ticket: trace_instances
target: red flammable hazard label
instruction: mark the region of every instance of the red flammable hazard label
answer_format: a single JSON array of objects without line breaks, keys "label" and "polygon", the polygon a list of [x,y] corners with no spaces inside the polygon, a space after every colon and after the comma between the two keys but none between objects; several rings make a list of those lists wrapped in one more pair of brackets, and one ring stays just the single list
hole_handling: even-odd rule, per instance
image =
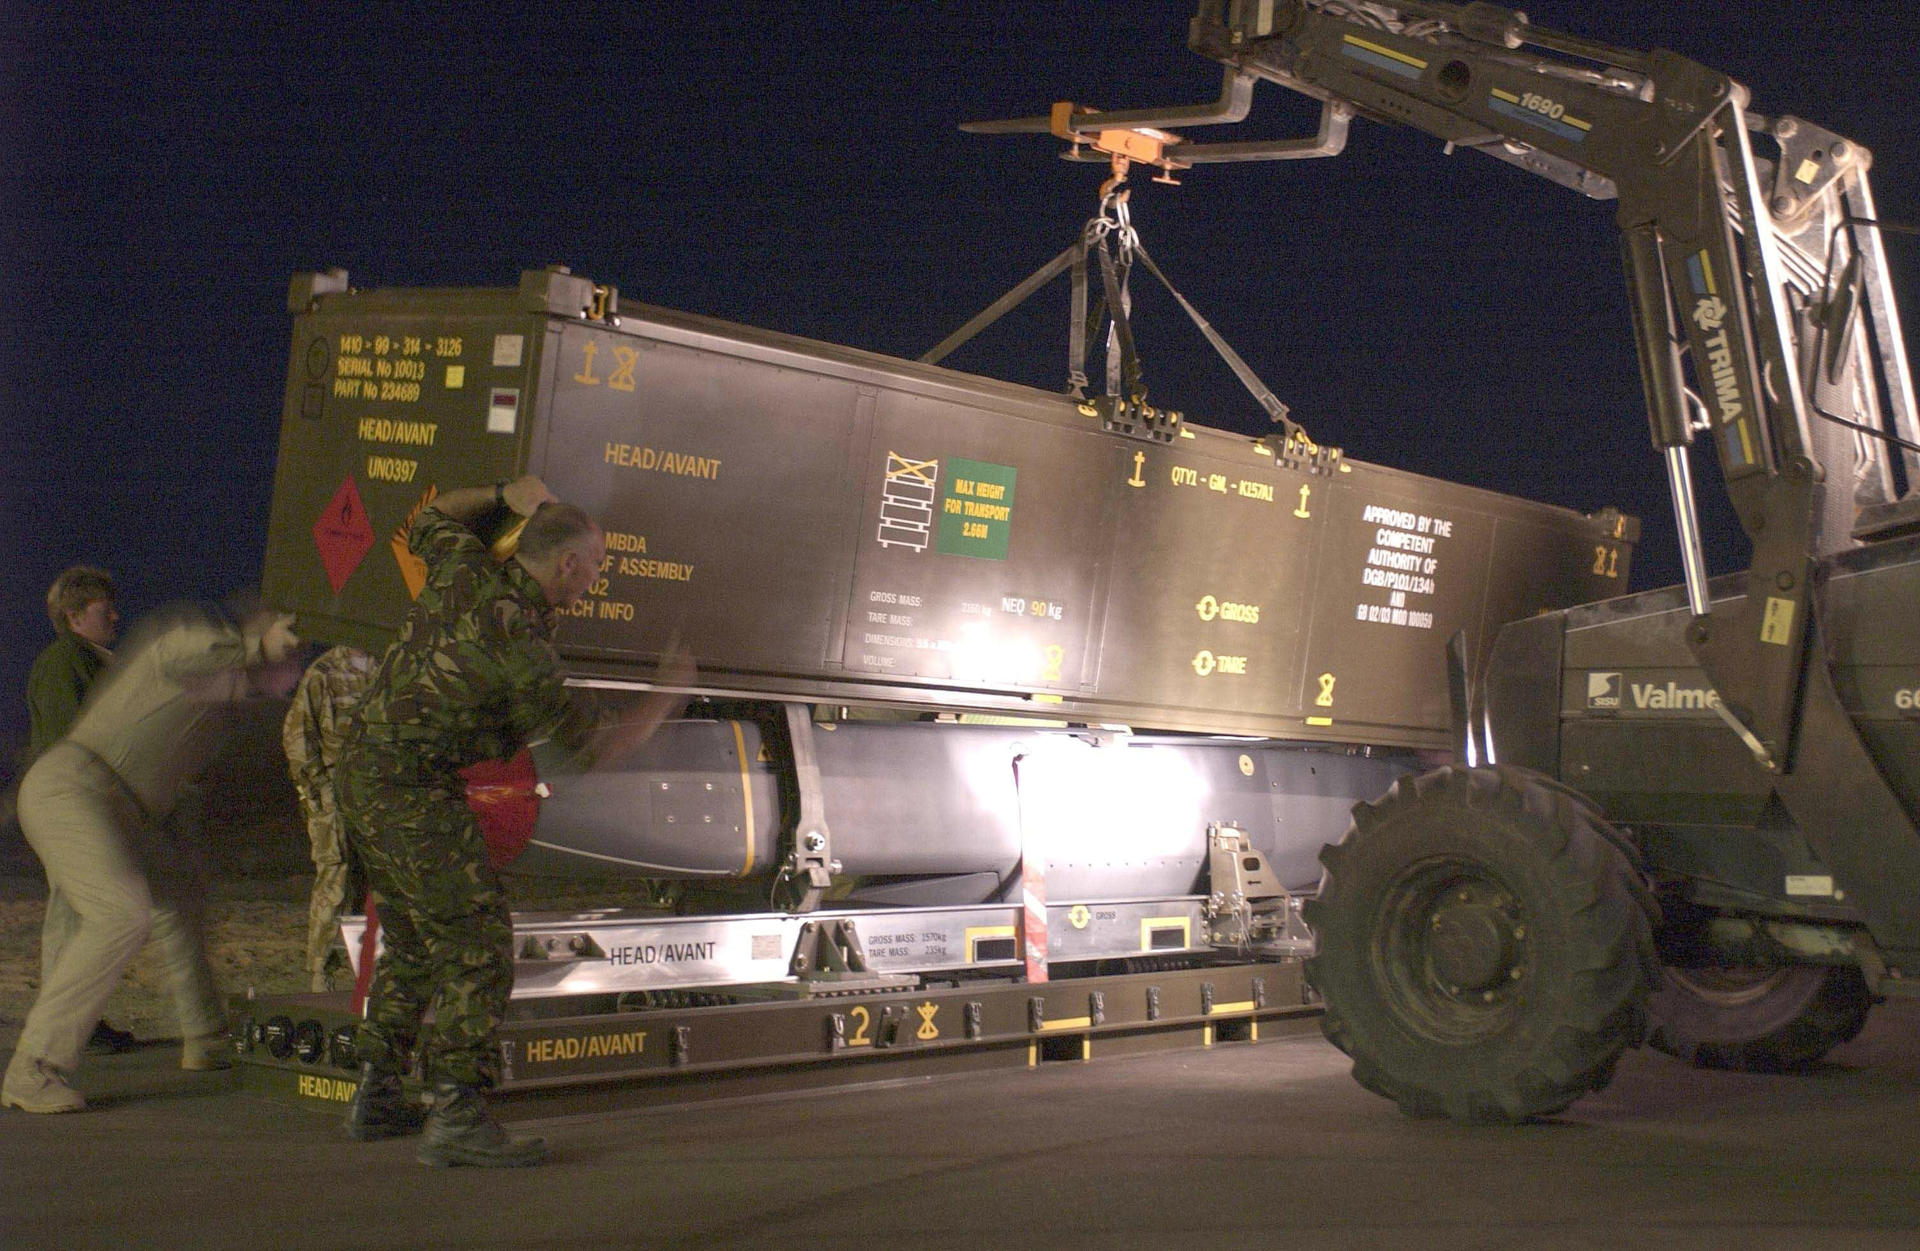
[{"label": "red flammable hazard label", "polygon": [[333,592],[336,596],[375,543],[375,536],[359,492],[350,474],[343,482],[313,527],[314,539]]}]

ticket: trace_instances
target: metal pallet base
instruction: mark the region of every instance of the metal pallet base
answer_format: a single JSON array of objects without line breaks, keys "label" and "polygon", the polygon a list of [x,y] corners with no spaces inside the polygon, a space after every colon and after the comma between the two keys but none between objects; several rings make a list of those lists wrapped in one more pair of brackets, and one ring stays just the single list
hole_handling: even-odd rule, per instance
[{"label": "metal pallet base", "polygon": [[[516,1016],[501,1028],[503,1081],[494,1095],[504,1116],[563,1115],[969,1071],[1092,1059],[1174,1048],[1202,1048],[1312,1028],[1320,1010],[1307,991],[1298,961],[1233,964],[1078,978],[1038,984],[992,981],[878,993],[563,1016]],[[354,1019],[342,995],[303,995],[238,1001],[236,1037],[243,1087],[336,1113],[354,1096],[357,1068],[350,1046]]]},{"label": "metal pallet base", "polygon": [[[1022,970],[1022,908],[1018,903],[685,917],[636,912],[518,913],[514,915],[515,1001],[675,990],[737,992],[745,986],[779,987],[820,976],[815,939],[829,933],[862,973],[904,981],[949,975],[1018,975]],[[1047,907],[1048,959],[1060,963],[1171,956],[1213,959],[1218,944],[1237,943],[1244,923],[1231,914],[1215,915],[1206,896],[1061,902]],[[1312,941],[1298,917],[1298,900],[1288,896],[1279,914],[1282,933],[1249,953],[1260,958],[1311,953]],[[353,915],[341,922],[347,947],[357,966],[366,921]]]}]

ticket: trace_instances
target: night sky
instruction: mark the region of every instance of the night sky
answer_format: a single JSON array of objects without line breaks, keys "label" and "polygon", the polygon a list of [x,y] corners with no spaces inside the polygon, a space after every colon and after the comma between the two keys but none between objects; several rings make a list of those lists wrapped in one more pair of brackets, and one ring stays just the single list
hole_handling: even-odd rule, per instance
[{"label": "night sky", "polygon": [[[744,3],[11,5],[0,36],[0,404],[4,411],[4,598],[0,610],[0,743],[24,732],[25,670],[49,637],[43,590],[61,567],[84,559],[115,571],[127,619],[178,596],[212,596],[259,579],[289,331],[284,295],[293,270],[345,266],[358,286],[513,285],[522,269],[563,262],[637,300],[898,355],[916,356],[1063,247],[1092,210],[1103,167],[1062,163],[1048,138],[963,136],[959,121],[1039,113],[1059,98],[1116,109],[1212,100],[1220,68],[1184,49],[1189,0],[1118,3]],[[1663,479],[1647,435],[1611,209],[1472,153],[1445,157],[1432,138],[1361,122],[1336,160],[1200,168],[1175,189],[1135,178],[1134,219],[1154,257],[1319,439],[1357,458],[1586,510],[1617,503],[1647,520],[1635,586],[1678,579]],[[1920,120],[1910,75],[1920,60],[1920,5],[1540,0],[1527,8],[1536,24],[1630,47],[1669,46],[1751,86],[1756,112],[1803,115],[1871,147],[1882,216],[1920,221]],[[1163,294],[1140,274],[1138,331],[1153,399],[1207,425],[1258,433],[1266,419]],[[1058,390],[1064,380],[1066,290],[1063,283],[951,359],[955,367]],[[1278,88],[1261,87],[1249,123],[1195,135],[1210,141],[1309,133],[1316,110]],[[1711,562],[1722,572],[1744,561],[1724,508],[1711,508]],[[1901,293],[1920,292],[1920,240],[1889,239]]]}]

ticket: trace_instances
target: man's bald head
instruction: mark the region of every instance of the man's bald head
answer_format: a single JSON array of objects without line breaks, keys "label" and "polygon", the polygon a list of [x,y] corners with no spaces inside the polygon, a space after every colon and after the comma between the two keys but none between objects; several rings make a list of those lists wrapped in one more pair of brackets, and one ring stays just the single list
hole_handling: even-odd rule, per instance
[{"label": "man's bald head", "polygon": [[515,558],[540,585],[551,606],[564,609],[572,604],[597,578],[605,553],[605,538],[602,529],[584,510],[569,504],[552,502],[541,505],[528,519],[519,539]]}]

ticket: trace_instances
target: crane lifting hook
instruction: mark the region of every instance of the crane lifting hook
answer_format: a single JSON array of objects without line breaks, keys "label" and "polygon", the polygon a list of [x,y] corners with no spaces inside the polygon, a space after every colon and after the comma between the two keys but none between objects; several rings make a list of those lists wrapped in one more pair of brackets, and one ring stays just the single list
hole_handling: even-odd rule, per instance
[{"label": "crane lifting hook", "polygon": [[1110,157],[1113,175],[1102,191],[1103,198],[1111,188],[1126,178],[1132,162],[1137,161],[1159,167],[1153,181],[1170,185],[1180,185],[1174,171],[1190,168],[1191,164],[1169,154],[1185,140],[1178,134],[1152,127],[1142,127],[1087,130],[1075,129],[1071,124],[1074,118],[1097,113],[1094,109],[1062,100],[1052,106],[1049,120],[1051,133],[1073,145],[1066,159],[1080,160],[1083,144]]}]

